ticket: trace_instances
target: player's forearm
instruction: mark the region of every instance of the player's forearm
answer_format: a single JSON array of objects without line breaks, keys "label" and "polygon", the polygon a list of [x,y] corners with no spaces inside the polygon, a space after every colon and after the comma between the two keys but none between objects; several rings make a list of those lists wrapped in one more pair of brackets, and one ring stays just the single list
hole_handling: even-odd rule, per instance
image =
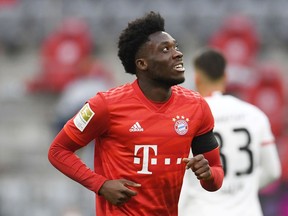
[{"label": "player's forearm", "polygon": [[211,171],[212,175],[211,179],[207,180],[200,180],[200,183],[203,188],[208,191],[216,191],[221,188],[223,181],[223,176],[224,176],[222,167],[211,167]]},{"label": "player's forearm", "polygon": [[48,154],[48,158],[51,164],[61,172],[70,178],[86,187],[87,188],[97,193],[102,185],[107,179],[104,177],[95,173],[81,161],[81,160],[74,152],[82,147],[75,143],[66,135],[64,131],[61,131],[55,139],[51,145]]},{"label": "player's forearm", "polygon": [[200,181],[201,185],[205,190],[210,191],[215,191],[221,188],[223,181],[224,177],[224,173],[221,162],[220,157],[219,146],[211,151],[207,152],[203,154],[205,158],[209,161],[209,163],[211,174],[211,178],[208,180],[202,180]]}]

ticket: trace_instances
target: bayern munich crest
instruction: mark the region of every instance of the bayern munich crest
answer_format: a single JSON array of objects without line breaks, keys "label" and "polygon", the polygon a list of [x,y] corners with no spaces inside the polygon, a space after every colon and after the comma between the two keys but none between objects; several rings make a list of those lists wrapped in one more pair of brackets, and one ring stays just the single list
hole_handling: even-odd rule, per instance
[{"label": "bayern munich crest", "polygon": [[174,118],[172,118],[172,121],[175,122],[174,127],[174,128],[177,133],[177,134],[181,135],[185,135],[186,134],[188,130],[188,126],[189,118],[185,118],[184,116],[177,116]]}]

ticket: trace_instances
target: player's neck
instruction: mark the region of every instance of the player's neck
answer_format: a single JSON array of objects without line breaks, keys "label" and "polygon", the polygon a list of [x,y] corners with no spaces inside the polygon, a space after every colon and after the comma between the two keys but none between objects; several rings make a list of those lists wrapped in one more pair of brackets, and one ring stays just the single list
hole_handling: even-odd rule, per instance
[{"label": "player's neck", "polygon": [[203,97],[207,97],[210,96],[215,92],[219,92],[223,93],[225,92],[225,88],[223,86],[219,85],[214,85],[216,86],[212,85],[214,86],[208,86],[204,88],[200,89],[199,88],[199,92]]},{"label": "player's neck", "polygon": [[159,86],[159,85],[156,87],[150,83],[146,82],[141,82],[141,80],[138,80],[138,83],[141,90],[146,97],[150,100],[154,102],[164,102],[168,100],[170,98],[171,94],[171,87],[167,87]]}]

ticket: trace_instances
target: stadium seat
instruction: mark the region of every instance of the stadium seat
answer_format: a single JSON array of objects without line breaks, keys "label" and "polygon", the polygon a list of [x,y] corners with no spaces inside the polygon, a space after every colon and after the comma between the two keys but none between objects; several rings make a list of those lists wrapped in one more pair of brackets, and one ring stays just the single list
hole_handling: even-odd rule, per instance
[{"label": "stadium seat", "polygon": [[224,54],[230,64],[234,64],[249,65],[256,55],[258,51],[259,45],[259,40],[252,23],[248,18],[242,15],[234,15],[236,16],[229,17],[225,20],[223,24],[218,31],[213,34],[209,42],[210,46],[220,49]]},{"label": "stadium seat", "polygon": [[29,91],[33,92],[37,91],[56,92],[61,92],[65,86],[73,80],[86,74],[87,72],[82,70],[88,68],[84,65],[90,64],[93,45],[88,27],[85,22],[77,19],[70,19],[64,21],[62,25],[45,40],[41,49],[41,65],[40,72],[28,84]]}]

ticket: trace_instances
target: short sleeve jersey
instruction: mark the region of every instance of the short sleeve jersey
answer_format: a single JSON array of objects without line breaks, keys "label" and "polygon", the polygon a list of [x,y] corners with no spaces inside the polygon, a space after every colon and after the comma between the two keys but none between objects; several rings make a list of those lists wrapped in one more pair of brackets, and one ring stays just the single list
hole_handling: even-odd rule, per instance
[{"label": "short sleeve jersey", "polygon": [[209,106],[201,96],[197,93],[179,86],[172,86],[172,94],[169,100],[160,106],[157,106],[146,98],[140,89],[137,80],[131,84],[126,84],[108,91],[99,93],[88,101],[75,117],[68,121],[64,128],[67,134],[80,145],[85,145],[95,138],[95,147],[94,166],[95,172],[104,176],[109,179],[119,179],[124,178],[141,184],[141,188],[132,188],[139,193],[124,205],[119,207],[111,205],[101,196],[96,196],[96,214],[100,216],[105,215],[143,215],[176,216],[178,210],[177,206],[185,168],[181,160],[189,155],[192,139],[196,136],[204,134],[212,130],[214,126],[214,121]]},{"label": "short sleeve jersey", "polygon": [[208,193],[201,188],[194,184],[197,180],[191,172],[185,172],[184,181],[179,204],[179,215],[184,216],[190,216],[192,210],[203,216],[209,215],[234,216],[263,216],[258,196],[259,177],[261,166],[260,150],[261,146],[274,143],[274,137],[271,130],[269,121],[267,117],[261,110],[254,106],[229,95],[223,95],[219,92],[215,92],[212,96],[205,98],[210,106],[215,122],[214,134],[218,140],[221,150],[221,158],[225,174],[222,187],[217,191],[212,193]]}]

